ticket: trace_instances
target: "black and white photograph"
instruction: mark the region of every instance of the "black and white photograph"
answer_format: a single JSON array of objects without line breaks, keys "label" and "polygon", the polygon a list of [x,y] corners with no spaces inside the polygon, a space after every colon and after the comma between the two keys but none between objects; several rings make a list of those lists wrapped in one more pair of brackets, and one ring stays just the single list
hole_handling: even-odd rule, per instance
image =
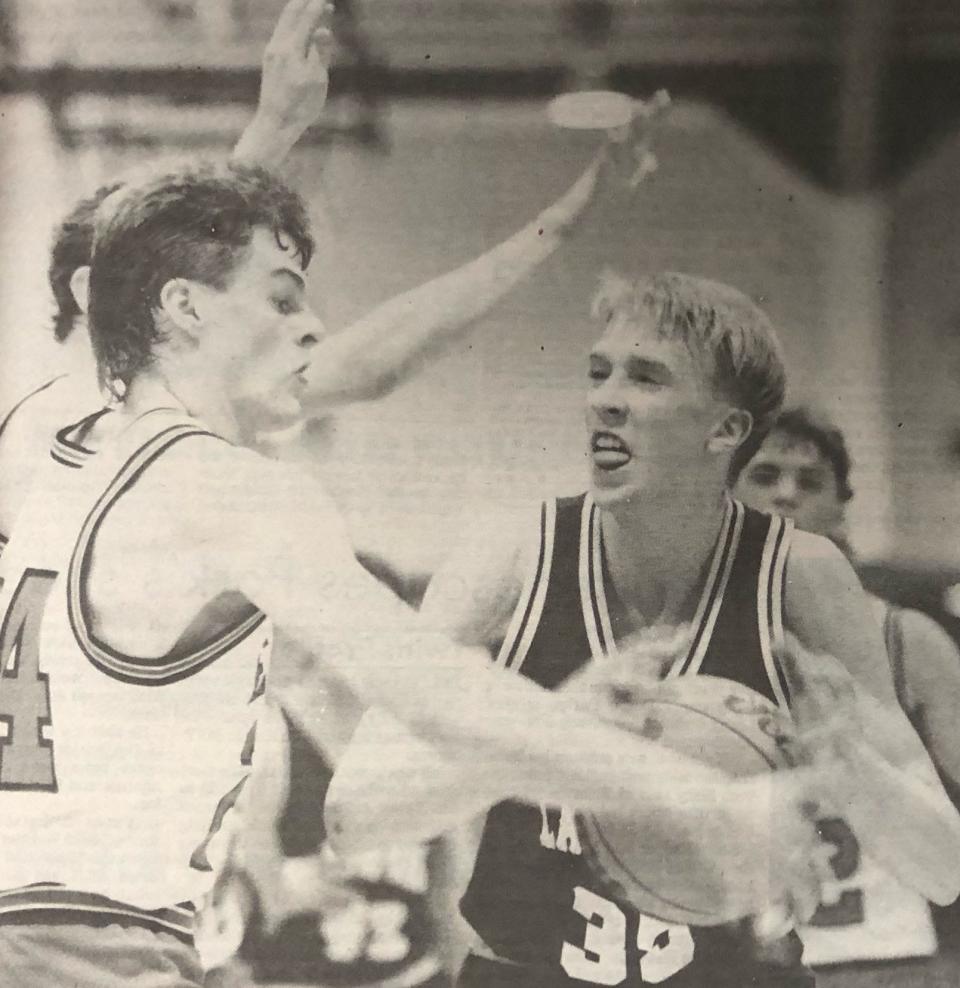
[{"label": "black and white photograph", "polygon": [[953,0],[0,0],[0,988],[957,988],[960,971],[960,9]]}]

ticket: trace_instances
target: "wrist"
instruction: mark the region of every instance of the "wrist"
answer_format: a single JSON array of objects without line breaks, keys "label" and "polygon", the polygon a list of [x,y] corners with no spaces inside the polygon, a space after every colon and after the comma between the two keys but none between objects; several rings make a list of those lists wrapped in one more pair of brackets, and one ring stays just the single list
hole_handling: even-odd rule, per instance
[{"label": "wrist", "polygon": [[534,223],[539,231],[543,231],[539,235],[544,237],[561,238],[569,235],[578,226],[583,214],[583,210],[569,205],[562,199],[542,211]]},{"label": "wrist", "polygon": [[279,165],[299,139],[303,128],[279,115],[273,114],[259,107],[253,119],[244,131],[234,151],[233,159],[270,168]]}]

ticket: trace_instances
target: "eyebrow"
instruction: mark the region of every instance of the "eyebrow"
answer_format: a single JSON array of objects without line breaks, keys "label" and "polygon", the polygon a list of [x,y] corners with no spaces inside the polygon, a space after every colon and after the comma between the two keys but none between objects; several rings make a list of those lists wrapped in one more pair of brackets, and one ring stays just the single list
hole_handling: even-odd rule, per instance
[{"label": "eyebrow", "polygon": [[276,278],[285,276],[294,282],[299,289],[305,290],[306,286],[305,282],[302,276],[290,268],[283,267],[276,269],[271,272],[271,277]]},{"label": "eyebrow", "polygon": [[666,380],[672,380],[674,376],[673,372],[667,364],[663,362],[635,356],[630,356],[627,362],[628,371],[632,373],[637,372],[651,374]]}]

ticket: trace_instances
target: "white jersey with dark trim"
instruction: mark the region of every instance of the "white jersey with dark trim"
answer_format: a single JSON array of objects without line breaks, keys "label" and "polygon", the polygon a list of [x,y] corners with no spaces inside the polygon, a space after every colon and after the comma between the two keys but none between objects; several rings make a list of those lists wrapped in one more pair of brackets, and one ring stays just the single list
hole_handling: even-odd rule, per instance
[{"label": "white jersey with dark trim", "polygon": [[173,445],[211,436],[198,422],[167,410],[157,410],[138,419],[94,457],[75,456],[70,471],[54,456],[41,468],[3,556],[0,598],[0,786],[3,802],[0,825],[0,905],[0,923],[9,912],[40,908],[141,916],[152,925],[189,931],[189,915],[174,906],[193,900],[209,884],[209,874],[190,868],[191,855],[207,834],[219,800],[244,777],[241,754],[255,715],[251,700],[271,649],[272,631],[264,615],[251,606],[232,626],[157,659],[124,655],[97,638],[88,621],[86,575],[97,532],[108,512],[146,470],[173,470],[163,456]]},{"label": "white jersey with dark trim", "polygon": [[[820,829],[824,839],[835,846],[836,852],[832,860],[836,880],[823,889],[823,902],[809,926],[801,930],[805,962],[815,965],[933,956],[937,951],[938,943],[929,905],[920,894],[904,886],[868,856],[863,854],[853,833],[840,819],[821,821]],[[875,597],[870,600],[876,619],[882,627],[897,696],[908,717],[912,713],[904,678],[903,642],[899,622],[899,609]]]},{"label": "white jersey with dark trim", "polygon": [[63,451],[67,461],[60,464],[69,466],[86,454],[81,442],[75,444],[70,440],[50,446],[55,433],[67,422],[75,422],[83,415],[101,408],[103,401],[88,375],[64,372],[47,379],[26,391],[0,414],[0,551],[6,542],[39,466]]}]

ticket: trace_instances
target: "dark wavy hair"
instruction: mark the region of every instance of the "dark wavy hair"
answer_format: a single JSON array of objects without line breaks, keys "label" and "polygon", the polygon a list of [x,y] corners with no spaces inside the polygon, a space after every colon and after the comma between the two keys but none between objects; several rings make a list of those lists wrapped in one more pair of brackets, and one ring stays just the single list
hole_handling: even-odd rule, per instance
[{"label": "dark wavy hair", "polygon": [[54,239],[48,271],[48,281],[56,307],[53,319],[53,332],[56,340],[61,343],[68,338],[73,329],[75,319],[82,314],[73,295],[70,284],[73,275],[77,269],[90,264],[95,232],[95,218],[98,209],[107,198],[121,187],[120,182],[100,187],[90,196],[79,201],[54,231]]},{"label": "dark wavy hair", "polygon": [[[842,431],[824,415],[807,407],[797,407],[782,411],[770,428],[770,434],[783,434],[797,441],[808,441],[814,444],[821,456],[830,463],[835,478],[838,497],[844,503],[852,499],[854,492],[850,482],[852,462]],[[728,485],[732,488],[759,447],[745,455],[742,448],[736,451],[731,461],[728,477]]]},{"label": "dark wavy hair", "polygon": [[255,228],[262,227],[291,242],[304,269],[308,266],[315,248],[305,207],[299,195],[265,169],[231,164],[224,166],[204,165],[177,170],[137,186],[126,186],[102,207],[94,242],[90,279],[89,327],[102,385],[119,395],[154,358],[156,347],[165,337],[155,318],[163,286],[174,278],[188,278],[222,290],[247,253]]}]

